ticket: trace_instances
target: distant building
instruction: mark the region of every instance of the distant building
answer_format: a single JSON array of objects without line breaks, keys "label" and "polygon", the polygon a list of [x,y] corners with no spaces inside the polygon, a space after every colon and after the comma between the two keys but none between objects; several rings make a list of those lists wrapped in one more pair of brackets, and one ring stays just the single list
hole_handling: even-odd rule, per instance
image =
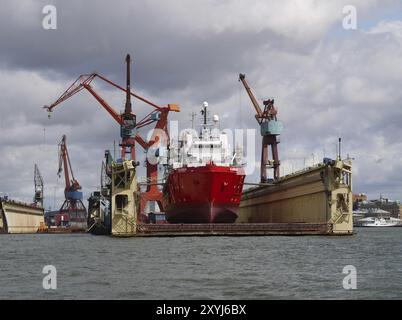
[{"label": "distant building", "polygon": [[356,213],[365,217],[371,217],[396,218],[401,218],[402,206],[399,201],[396,201],[380,196],[380,199],[371,200],[367,200],[367,196],[364,194],[357,194],[353,196],[353,209]]}]

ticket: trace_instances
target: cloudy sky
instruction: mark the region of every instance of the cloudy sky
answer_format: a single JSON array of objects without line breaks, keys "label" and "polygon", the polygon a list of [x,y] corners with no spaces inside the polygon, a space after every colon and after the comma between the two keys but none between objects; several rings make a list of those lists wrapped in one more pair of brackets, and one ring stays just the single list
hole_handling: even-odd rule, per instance
[{"label": "cloudy sky", "polygon": [[[113,141],[119,138],[119,127],[86,91],[75,96],[56,109],[50,121],[41,107],[52,102],[81,74],[96,71],[119,83],[124,84],[124,57],[127,52],[133,56],[133,90],[157,104],[179,103],[183,112],[173,114],[171,119],[179,121],[181,127],[189,126],[189,113],[198,110],[204,100],[208,100],[212,112],[220,114],[222,128],[256,128],[254,113],[246,93],[237,80],[239,72],[245,73],[258,99],[274,97],[285,128],[281,137],[280,152],[283,174],[320,160],[324,156],[335,156],[337,136],[342,136],[344,158],[348,154],[354,158],[354,192],[366,192],[373,199],[381,194],[394,199],[402,199],[402,92],[400,88],[402,75],[402,1],[351,0],[327,1],[304,0],[274,1],[207,0],[125,1],[70,1],[0,0],[0,192],[20,200],[31,201],[33,194],[33,165],[38,163],[45,180],[46,207],[62,204],[64,180],[57,178],[57,145],[63,133],[67,135],[71,158],[76,176],[82,185],[86,195],[100,185],[99,173],[104,150],[113,148]],[[103,97],[118,110],[124,109],[124,95],[97,82],[93,85]],[[53,4],[57,10],[57,30],[45,30],[42,25],[44,5]],[[344,5],[354,5],[357,11],[357,29],[345,30],[342,25]],[[134,102],[134,110],[140,116],[151,110],[146,105]],[[256,181],[259,173],[257,169],[247,180]]]}]

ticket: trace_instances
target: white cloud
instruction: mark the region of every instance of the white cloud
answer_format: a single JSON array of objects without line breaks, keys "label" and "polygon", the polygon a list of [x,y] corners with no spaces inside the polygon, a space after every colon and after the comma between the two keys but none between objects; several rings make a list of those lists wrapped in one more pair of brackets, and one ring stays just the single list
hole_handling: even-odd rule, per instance
[{"label": "white cloud", "polygon": [[[213,0],[207,1],[195,1],[189,2],[185,0],[173,0],[160,3],[150,6],[162,19],[182,32],[194,32],[198,34],[205,34],[205,32],[214,32],[218,33],[230,30],[236,32],[252,31],[257,33],[267,29],[291,39],[303,41],[310,41],[318,38],[325,34],[334,23],[342,23],[342,8],[351,2],[350,0],[332,1],[298,0],[283,1],[279,0],[270,1],[246,0],[240,1],[236,0],[220,1]],[[379,1],[351,1],[358,9],[363,11],[375,5]]]},{"label": "white cloud", "polygon": [[376,25],[369,30],[368,33],[373,34],[391,34],[398,38],[402,40],[402,21],[381,21]]},{"label": "white cloud", "polygon": [[354,103],[376,105],[382,105],[392,103],[393,99],[392,94],[392,89],[385,87],[381,87],[371,79],[361,78],[352,76],[344,79],[341,90],[342,97],[344,98],[347,103]]}]

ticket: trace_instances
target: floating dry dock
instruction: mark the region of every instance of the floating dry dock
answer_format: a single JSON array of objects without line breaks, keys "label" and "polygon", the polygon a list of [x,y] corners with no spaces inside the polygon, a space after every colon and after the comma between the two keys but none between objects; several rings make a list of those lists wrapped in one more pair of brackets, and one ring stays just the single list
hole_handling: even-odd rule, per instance
[{"label": "floating dry dock", "polygon": [[0,199],[0,233],[36,233],[45,227],[44,221],[44,209],[36,206],[14,201],[8,200]]},{"label": "floating dry dock", "polygon": [[352,178],[351,163],[347,161],[325,159],[323,163],[294,174],[283,177],[274,184],[269,186],[262,186],[246,190],[243,194],[237,223],[264,223],[285,224],[304,223],[329,224],[328,234],[353,234],[352,201]]},{"label": "floating dry dock", "polygon": [[144,224],[138,225],[136,236],[223,236],[251,236],[284,235],[320,235],[329,234],[331,226],[327,224],[301,223],[240,223],[228,224],[221,223],[217,224]]},{"label": "floating dry dock", "polygon": [[113,199],[123,198],[117,201],[112,201],[112,224],[111,235],[124,237],[135,236],[155,237],[168,236],[248,236],[271,235],[348,235],[353,234],[352,203],[352,178],[351,163],[347,161],[325,159],[323,163],[296,173],[284,177],[270,185],[264,185],[249,189],[243,193],[240,208],[239,216],[235,223],[197,224],[150,224],[136,223],[137,219],[135,206],[138,204],[131,190],[136,190],[135,169],[129,162],[122,164],[112,181],[119,181],[120,185],[112,189]]}]

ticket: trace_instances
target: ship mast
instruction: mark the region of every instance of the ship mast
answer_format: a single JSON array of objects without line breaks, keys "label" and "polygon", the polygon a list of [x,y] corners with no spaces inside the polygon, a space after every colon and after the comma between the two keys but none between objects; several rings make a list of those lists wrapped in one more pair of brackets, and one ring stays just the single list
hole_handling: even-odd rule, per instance
[{"label": "ship mast", "polygon": [[207,112],[208,102],[204,101],[203,104],[203,108],[201,112],[201,113],[203,116],[203,121],[204,129],[206,129],[207,125]]}]

